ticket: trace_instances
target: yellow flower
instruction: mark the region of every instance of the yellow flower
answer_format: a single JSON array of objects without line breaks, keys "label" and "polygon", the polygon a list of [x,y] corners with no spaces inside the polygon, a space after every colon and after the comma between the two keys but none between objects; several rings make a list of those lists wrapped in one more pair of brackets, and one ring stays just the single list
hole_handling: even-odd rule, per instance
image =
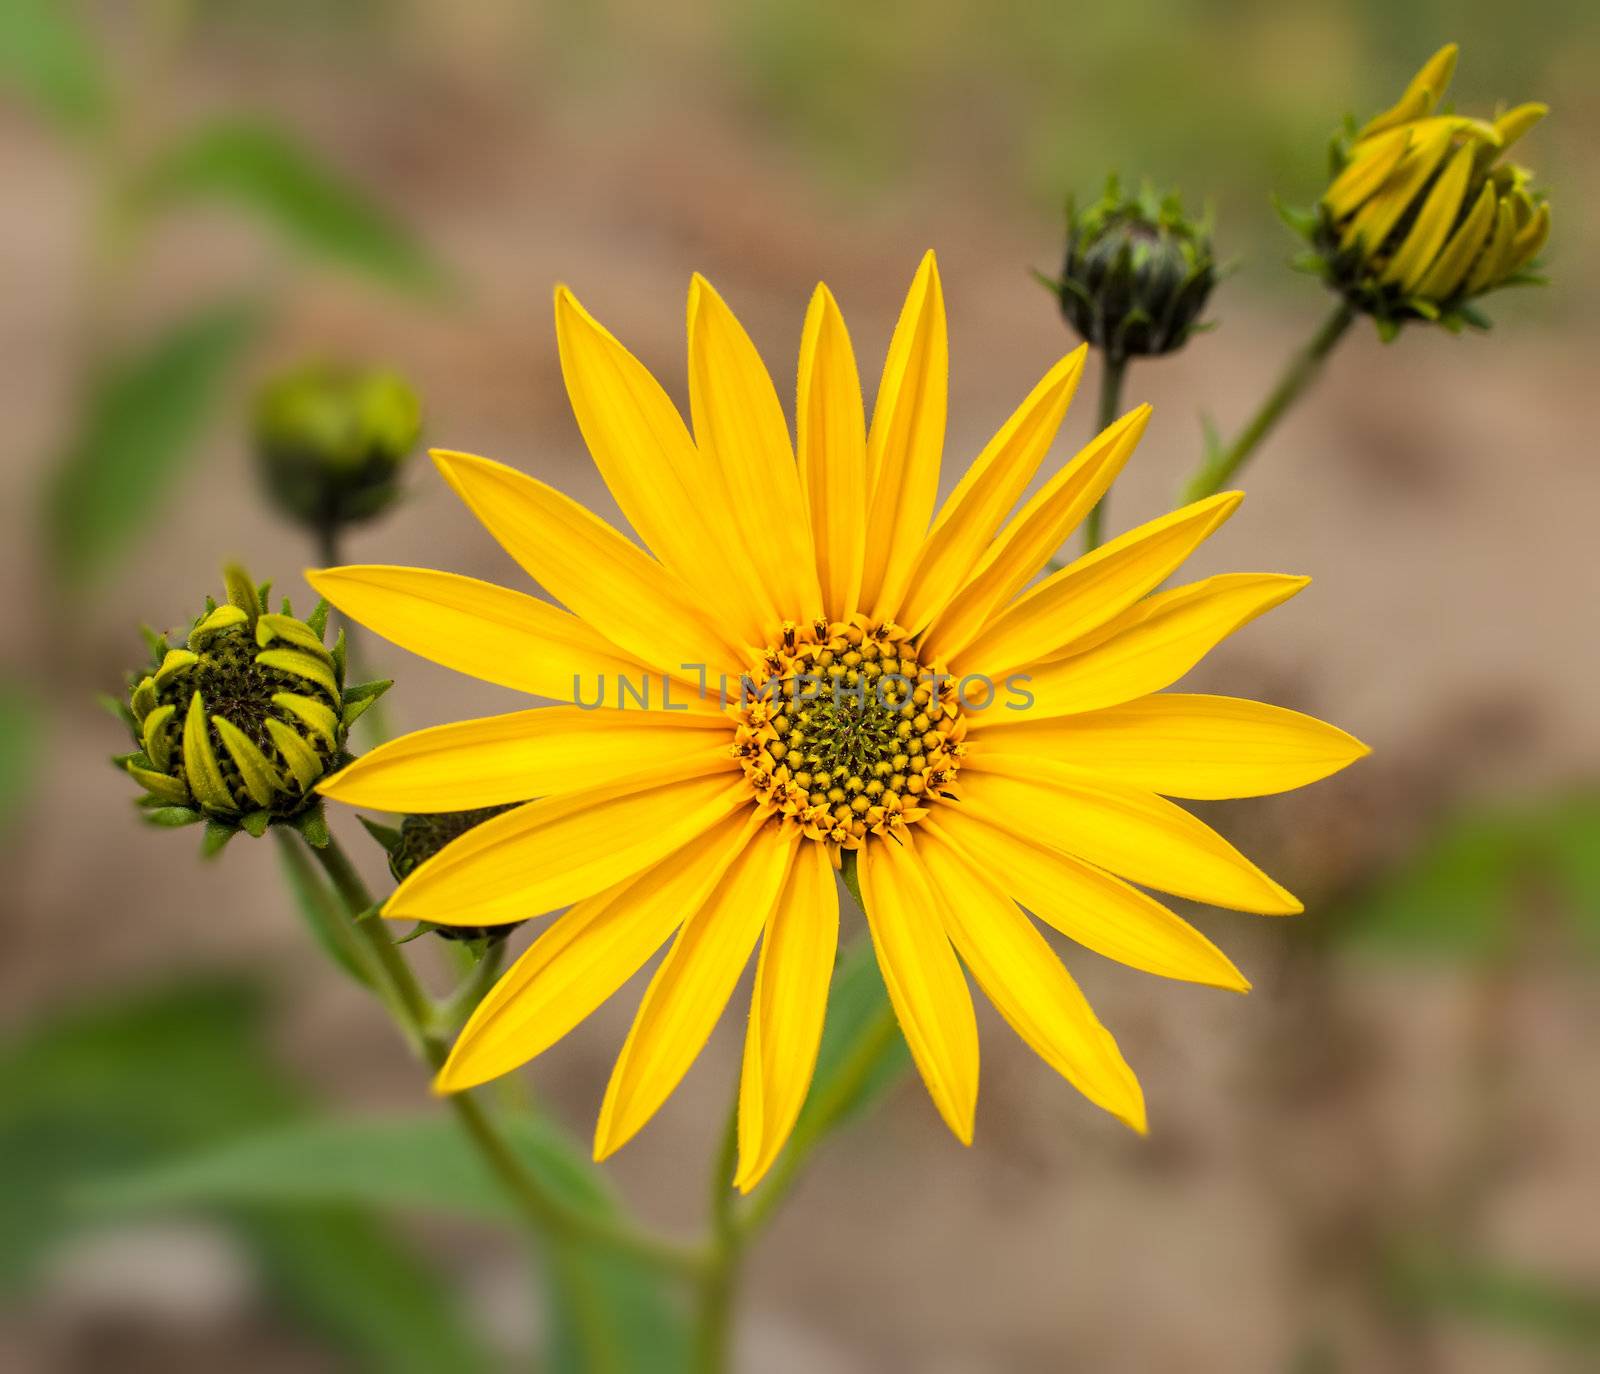
[{"label": "yellow flower", "polygon": [[765,366],[727,305],[697,276],[688,296],[689,385],[694,438],[655,379],[562,288],[555,297],[560,358],[578,424],[612,495],[650,553],[547,484],[477,456],[436,452],[444,477],[512,557],[563,606],[446,572],[367,565],[310,574],[330,602],[396,644],[484,680],[569,703],[427,729],[380,747],[327,782],[325,793],[350,804],[401,812],[460,810],[540,797],[476,827],[402,881],[384,915],[478,927],[564,908],[486,998],[458,1040],[437,1086],[456,1091],[506,1073],[546,1049],[613,994],[670,940],[615,1067],[599,1118],[595,1154],[606,1157],[640,1130],[688,1070],[760,943],[741,1088],[738,1186],[750,1188],[780,1152],[810,1085],[840,928],[834,865],[855,863],[872,939],[903,1032],[940,1113],[963,1142],[972,1137],[979,1043],[963,965],[1023,1038],[1095,1103],[1144,1130],[1140,1085],[1033,919],[1106,956],[1160,975],[1244,991],[1247,980],[1210,940],[1132,883],[1246,911],[1291,914],[1301,905],[1218,835],[1168,800],[1269,794],[1323,778],[1366,752],[1349,735],[1293,712],[1230,698],[1161,693],[1224,637],[1301,589],[1303,577],[1224,574],[1154,593],[1241,500],[1222,494],[1143,525],[1040,581],[1033,580],[1125,464],[1150,414],[1143,405],[1113,424],[1023,502],[1082,374],[1083,347],[1051,367],[935,512],[946,423],[947,348],[943,291],[931,253],[918,270],[891,343],[869,430],[846,324],[825,286],[812,299],[800,347],[796,445]]},{"label": "yellow flower", "polygon": [[1544,104],[1522,104],[1489,121],[1435,112],[1453,73],[1458,50],[1452,43],[1425,62],[1396,106],[1369,121],[1337,155],[1340,167],[1322,198],[1312,234],[1316,268],[1357,307],[1395,329],[1407,318],[1422,318],[1452,327],[1487,324],[1468,302],[1501,286],[1535,279],[1528,270],[1548,238],[1551,215],[1542,195],[1531,189],[1529,171],[1498,159],[1549,111]]}]

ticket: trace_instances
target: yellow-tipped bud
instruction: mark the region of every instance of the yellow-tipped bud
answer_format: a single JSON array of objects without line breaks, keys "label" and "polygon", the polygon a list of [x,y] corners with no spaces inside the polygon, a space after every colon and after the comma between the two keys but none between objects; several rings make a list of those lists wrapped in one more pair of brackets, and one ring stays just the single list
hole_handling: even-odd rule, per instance
[{"label": "yellow-tipped bud", "polygon": [[1335,174],[1314,211],[1290,220],[1309,240],[1312,250],[1300,264],[1321,276],[1356,309],[1374,318],[1386,339],[1410,321],[1433,322],[1455,331],[1466,325],[1483,328],[1489,324],[1472,302],[1499,287],[1542,280],[1531,269],[1549,233],[1549,209],[1526,169],[1501,161],[1504,153],[1548,112],[1545,105],[1527,102],[1487,121],[1438,111],[1456,62],[1456,46],[1448,45],[1423,64],[1396,105],[1335,142]]}]

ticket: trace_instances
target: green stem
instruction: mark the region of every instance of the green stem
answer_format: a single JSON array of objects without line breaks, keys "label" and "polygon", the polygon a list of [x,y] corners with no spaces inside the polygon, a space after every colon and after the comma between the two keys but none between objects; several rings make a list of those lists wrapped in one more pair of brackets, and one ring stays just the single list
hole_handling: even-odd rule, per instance
[{"label": "green stem", "polygon": [[723,1374],[730,1366],[733,1302],[745,1236],[739,1227],[733,1185],[738,1149],[736,1098],[713,1167],[711,1179],[711,1253],[701,1279],[696,1327],[696,1369],[702,1374]]},{"label": "green stem", "polygon": [[1183,499],[1187,503],[1215,494],[1224,487],[1286,412],[1300,397],[1320,372],[1322,364],[1355,319],[1355,311],[1342,300],[1306,346],[1294,356],[1274,387],[1254,416],[1230,445],[1209,451],[1201,466],[1184,491]]},{"label": "green stem", "polygon": [[[1103,431],[1119,416],[1123,386],[1129,362],[1129,358],[1102,352],[1097,432]],[[1105,506],[1109,498],[1109,492],[1098,501],[1084,522],[1085,552],[1090,552],[1102,543]]]},{"label": "green stem", "polygon": [[[706,1265],[704,1255],[647,1234],[625,1223],[598,1218],[574,1209],[525,1167],[490,1116],[471,1092],[449,1094],[447,1103],[487,1165],[504,1186],[535,1231],[563,1244],[592,1243],[622,1252],[668,1271],[698,1275]],[[374,904],[367,886],[335,839],[325,847],[310,849],[345,904],[356,931],[370,953],[383,997],[427,1064],[436,1071],[447,1058],[448,1047],[437,1032],[438,1012],[388,933],[382,918],[370,913]]]}]

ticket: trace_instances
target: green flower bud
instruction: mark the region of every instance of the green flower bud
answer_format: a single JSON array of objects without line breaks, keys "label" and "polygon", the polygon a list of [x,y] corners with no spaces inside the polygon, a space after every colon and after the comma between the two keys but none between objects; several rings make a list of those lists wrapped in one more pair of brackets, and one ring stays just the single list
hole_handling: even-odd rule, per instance
[{"label": "green flower bud", "polygon": [[418,397],[402,378],[390,372],[366,372],[319,363],[292,370],[267,384],[257,400],[253,441],[264,485],[275,502],[294,519],[320,532],[370,518],[386,508],[398,493],[401,467],[420,441],[421,411]]},{"label": "green flower bud", "polygon": [[1158,198],[1148,186],[1137,197],[1123,196],[1117,178],[1111,177],[1101,198],[1081,211],[1069,202],[1067,247],[1060,280],[1040,278],[1057,296],[1063,317],[1085,340],[1119,362],[1131,357],[1160,355],[1179,349],[1194,331],[1208,327],[1198,321],[1218,276],[1210,239],[1209,217],[1198,222],[1187,217],[1176,194]]},{"label": "green flower bud", "polygon": [[[515,807],[515,803],[461,811],[405,815],[398,830],[362,820],[369,832],[388,852],[390,870],[397,881],[401,881],[450,843],[477,826]],[[433,925],[428,928],[443,938],[458,941],[501,939],[522,923],[515,922],[488,927]]]},{"label": "green flower bud", "polygon": [[294,822],[314,840],[322,833],[316,786],[322,776],[343,762],[348,727],[390,686],[387,681],[346,688],[343,635],[329,648],[324,645],[329,607],[323,602],[305,621],[294,617],[287,599],[277,613],[268,610],[269,583],[258,587],[236,566],[225,570],[226,600],[220,604],[210,598],[180,647],[171,646],[163,635],[147,634],[153,658],[147,671],[130,675],[128,703],[119,711],[133,735],[136,751],[115,761],[146,790],[141,802],[153,823],[169,826],[209,822],[208,848],[215,848],[240,829],[257,836],[274,822]]},{"label": "green flower bud", "polygon": [[1314,211],[1285,215],[1312,247],[1297,265],[1321,277],[1355,309],[1374,318],[1383,337],[1392,339],[1406,322],[1424,320],[1458,332],[1463,326],[1486,328],[1490,322],[1473,305],[1476,298],[1504,286],[1541,282],[1533,268],[1550,230],[1550,209],[1525,168],[1499,161],[1503,154],[1548,112],[1543,104],[1523,104],[1488,121],[1436,112],[1457,62],[1456,46],[1448,44],[1422,66],[1397,104],[1358,129],[1352,120],[1333,146],[1333,178]]}]

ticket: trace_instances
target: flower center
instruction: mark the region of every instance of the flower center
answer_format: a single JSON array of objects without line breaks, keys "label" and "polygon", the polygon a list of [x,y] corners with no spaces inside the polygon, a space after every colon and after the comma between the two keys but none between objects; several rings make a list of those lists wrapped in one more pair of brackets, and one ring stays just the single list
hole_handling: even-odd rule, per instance
[{"label": "flower center", "polygon": [[888,835],[923,817],[929,804],[952,795],[965,733],[954,678],[922,663],[903,631],[893,625],[818,622],[809,629],[787,624],[779,643],[764,653],[762,669],[745,678],[734,751],[762,804],[800,824],[806,836],[854,850],[870,835]]}]

